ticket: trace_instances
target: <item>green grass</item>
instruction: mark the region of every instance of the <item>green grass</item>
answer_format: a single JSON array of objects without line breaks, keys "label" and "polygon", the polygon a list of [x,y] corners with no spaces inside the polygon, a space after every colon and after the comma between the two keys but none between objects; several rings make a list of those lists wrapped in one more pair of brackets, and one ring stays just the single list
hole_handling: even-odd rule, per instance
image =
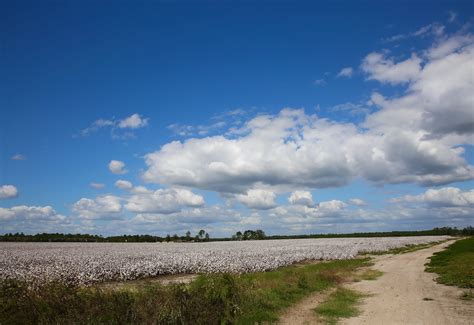
[{"label": "green grass", "polygon": [[359,313],[358,305],[360,301],[365,295],[349,289],[342,288],[338,288],[335,292],[331,294],[327,300],[314,309],[317,315],[323,319],[326,323],[331,324],[336,324],[340,318],[347,318],[357,316]]},{"label": "green grass", "polygon": [[188,285],[178,284],[163,286],[151,281],[146,287],[142,285],[111,289],[99,286],[87,288],[69,287],[56,283],[48,283],[35,290],[30,289],[26,284],[16,281],[4,281],[0,283],[0,324],[169,324],[251,324],[276,321],[283,310],[311,293],[337,286],[344,279],[351,277],[359,267],[370,265],[369,259],[353,259],[284,267],[273,271],[240,275],[221,274],[211,275],[202,275]]},{"label": "green grass", "polygon": [[452,285],[464,288],[474,288],[474,237],[470,237],[468,238],[459,240],[449,246],[446,250],[436,253],[431,257],[426,269],[427,272],[434,272],[440,275],[436,280],[440,283],[448,285]]}]

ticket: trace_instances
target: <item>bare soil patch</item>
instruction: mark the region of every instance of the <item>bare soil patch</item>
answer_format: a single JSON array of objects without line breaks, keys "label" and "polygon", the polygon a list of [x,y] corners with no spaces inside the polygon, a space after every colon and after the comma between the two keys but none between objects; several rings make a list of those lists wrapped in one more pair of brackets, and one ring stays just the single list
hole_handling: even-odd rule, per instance
[{"label": "bare soil patch", "polygon": [[435,282],[436,274],[425,272],[425,265],[432,254],[442,250],[452,243],[451,241],[425,249],[403,254],[380,256],[375,258],[372,268],[383,272],[382,276],[374,281],[363,281],[350,284],[346,287],[371,295],[363,301],[361,308],[362,312],[360,316],[344,320],[341,324],[473,324],[474,314],[474,305],[473,301],[460,300],[464,289],[442,285]]}]

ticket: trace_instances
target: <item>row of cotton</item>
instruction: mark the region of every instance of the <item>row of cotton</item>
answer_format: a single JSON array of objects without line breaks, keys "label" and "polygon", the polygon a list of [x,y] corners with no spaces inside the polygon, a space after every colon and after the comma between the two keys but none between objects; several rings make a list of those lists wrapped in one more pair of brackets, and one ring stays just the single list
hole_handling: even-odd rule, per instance
[{"label": "row of cotton", "polygon": [[200,273],[219,273],[223,272],[238,273],[266,271],[306,260],[320,260],[351,259],[362,253],[378,252],[414,244],[422,244],[447,239],[446,235],[419,237],[349,238],[242,241],[198,243],[0,243],[0,279],[17,279],[35,283],[41,283],[47,281],[58,281],[72,285],[88,285],[101,282],[131,280],[167,274]]}]

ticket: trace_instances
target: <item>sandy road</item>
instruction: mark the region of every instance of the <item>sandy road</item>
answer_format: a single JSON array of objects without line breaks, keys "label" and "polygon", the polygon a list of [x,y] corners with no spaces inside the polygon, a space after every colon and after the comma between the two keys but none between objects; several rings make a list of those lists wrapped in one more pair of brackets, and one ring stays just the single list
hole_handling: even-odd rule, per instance
[{"label": "sandy road", "polygon": [[[379,325],[404,324],[424,324],[428,325],[445,324],[474,324],[474,302],[459,299],[463,289],[441,285],[435,282],[435,274],[425,272],[425,265],[432,254],[442,250],[453,242],[449,241],[429,248],[409,253],[377,256],[374,260],[375,265],[370,268],[385,272],[378,280],[355,282],[344,286],[370,295],[363,302],[361,306],[362,314],[357,317],[341,320],[341,324],[374,324]],[[325,300],[332,290],[321,293],[316,293],[304,299],[299,303],[289,308],[281,317],[278,324],[292,325],[303,324],[323,324],[317,319],[313,310],[317,305]]]},{"label": "sandy road", "polygon": [[383,271],[384,275],[374,281],[362,281],[346,286],[352,289],[372,295],[365,299],[361,307],[362,313],[358,317],[342,320],[341,324],[439,324],[474,324],[474,301],[460,301],[459,297],[463,290],[453,287],[441,285],[435,282],[435,274],[424,272],[425,264],[433,253],[440,251],[452,243],[452,240],[426,249],[404,254],[380,256],[375,259],[375,265],[371,268]]}]

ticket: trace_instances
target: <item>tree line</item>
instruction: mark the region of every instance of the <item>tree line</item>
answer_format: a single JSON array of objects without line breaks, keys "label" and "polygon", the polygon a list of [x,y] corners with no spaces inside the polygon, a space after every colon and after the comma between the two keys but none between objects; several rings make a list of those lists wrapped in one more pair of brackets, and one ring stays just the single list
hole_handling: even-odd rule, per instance
[{"label": "tree line", "polygon": [[0,241],[17,242],[197,242],[220,241],[243,240],[287,239],[322,238],[362,237],[388,237],[411,236],[445,235],[456,236],[474,236],[474,227],[469,226],[462,229],[454,227],[448,227],[434,228],[430,230],[412,231],[371,232],[359,233],[333,234],[286,235],[276,235],[268,236],[262,229],[252,230],[238,231],[230,237],[216,238],[211,238],[206,231],[202,229],[194,235],[189,230],[183,235],[173,234],[169,234],[164,237],[144,234],[145,235],[122,235],[105,237],[100,235],[86,234],[41,233],[32,235],[21,233],[8,233],[0,236]]},{"label": "tree line", "polygon": [[84,234],[43,233],[39,233],[34,235],[30,235],[22,233],[8,233],[0,236],[0,241],[17,242],[203,242],[211,240],[210,235],[205,230],[201,229],[194,237],[191,232],[187,231],[184,235],[181,236],[177,234],[170,235],[170,234],[164,237],[145,234],[143,235],[121,235],[104,237],[100,235]]}]

